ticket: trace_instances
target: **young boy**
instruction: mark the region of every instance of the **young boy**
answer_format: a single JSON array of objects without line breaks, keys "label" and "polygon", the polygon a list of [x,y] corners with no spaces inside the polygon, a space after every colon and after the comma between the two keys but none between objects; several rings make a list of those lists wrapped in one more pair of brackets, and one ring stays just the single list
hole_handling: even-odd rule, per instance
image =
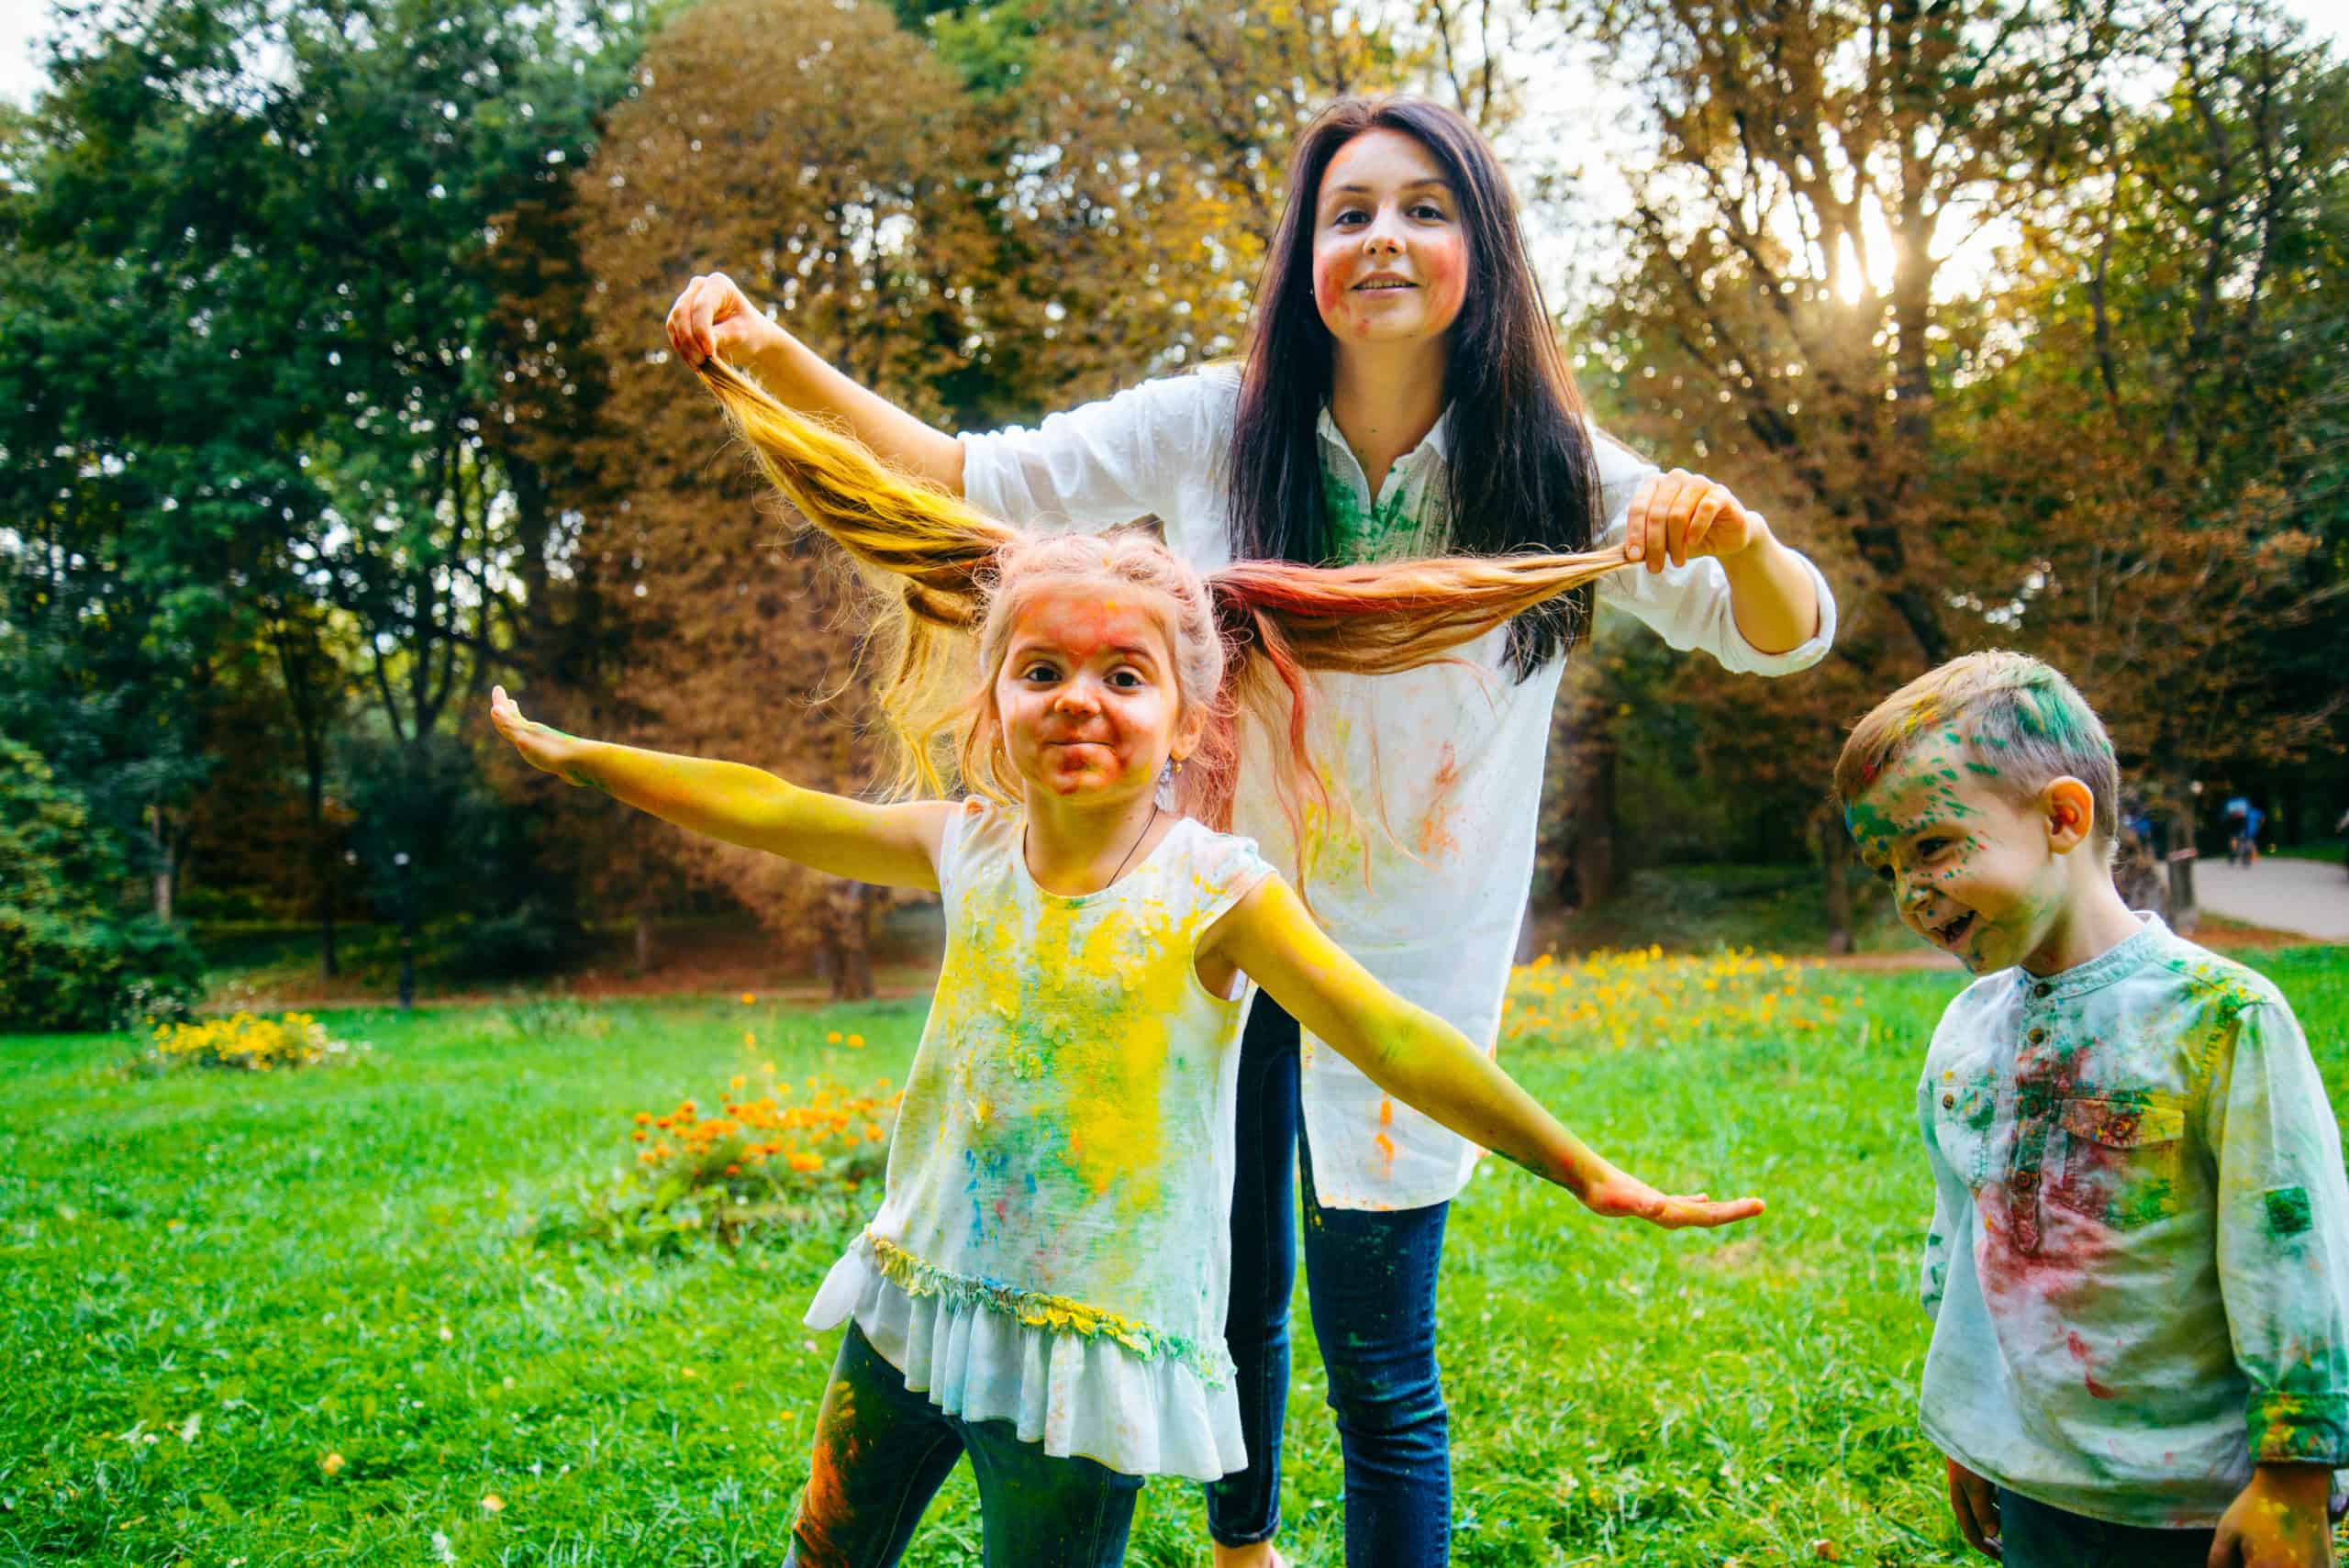
[{"label": "young boy", "polygon": [[2012,1568],[2330,1564],[2330,1469],[2349,1461],[2349,1199],[2338,1129],[2295,1016],[2273,984],[2125,907],[2108,870],[2116,825],[2117,766],[2105,728],[2067,681],[2038,660],[1998,651],[1956,659],[1902,688],[1858,723],[1836,765],[1835,792],[1863,858],[1893,883],[1904,923],[1981,976],[1950,1005],[1932,1038],[1917,1105],[1937,1200],[1921,1266],[1922,1302],[1934,1323],[1921,1391],[1921,1428],[1948,1456],[1951,1505],[1966,1540]]}]

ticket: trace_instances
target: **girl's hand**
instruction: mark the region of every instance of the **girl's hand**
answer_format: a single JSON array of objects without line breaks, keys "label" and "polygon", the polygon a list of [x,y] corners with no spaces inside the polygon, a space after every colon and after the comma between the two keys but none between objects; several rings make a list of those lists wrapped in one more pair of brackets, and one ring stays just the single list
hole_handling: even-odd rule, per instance
[{"label": "girl's hand", "polygon": [[666,333],[674,350],[690,365],[697,365],[714,354],[738,365],[786,339],[787,335],[754,307],[728,274],[694,275],[672,306],[665,320]]},{"label": "girl's hand", "polygon": [[1726,487],[1703,476],[1675,469],[1644,481],[1630,506],[1625,538],[1626,552],[1632,561],[1643,561],[1652,573],[1701,556],[1732,557],[1767,535],[1763,517],[1746,510]]},{"label": "girl's hand", "polygon": [[2210,1568],[2327,1568],[2333,1562],[2328,1511],[2331,1472],[2325,1464],[2258,1463],[2252,1479],[2221,1518],[2207,1562]]},{"label": "girl's hand", "polygon": [[494,726],[532,766],[562,778],[575,786],[584,782],[574,774],[575,765],[585,743],[540,723],[526,719],[501,684],[493,687],[491,715]]},{"label": "girl's hand", "polygon": [[1667,1229],[1716,1227],[1756,1217],[1764,1212],[1765,1205],[1758,1197],[1716,1202],[1707,1195],[1675,1195],[1664,1194],[1626,1173],[1609,1168],[1576,1194],[1588,1209],[1604,1218],[1637,1218]]}]

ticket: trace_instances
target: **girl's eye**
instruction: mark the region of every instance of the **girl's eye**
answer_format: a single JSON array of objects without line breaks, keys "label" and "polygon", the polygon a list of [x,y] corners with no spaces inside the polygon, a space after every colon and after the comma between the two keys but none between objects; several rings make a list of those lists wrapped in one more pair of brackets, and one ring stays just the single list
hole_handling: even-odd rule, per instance
[{"label": "girl's eye", "polygon": [[1109,677],[1110,684],[1121,689],[1130,690],[1140,688],[1143,683],[1138,673],[1128,668],[1112,672]]},{"label": "girl's eye", "polygon": [[1929,862],[1939,858],[1951,844],[1953,840],[1937,837],[1920,841],[1917,847],[1919,859]]},{"label": "girl's eye", "polygon": [[1895,880],[1892,868],[1888,864],[1876,867],[1876,874],[1879,881],[1889,884]]},{"label": "girl's eye", "polygon": [[1040,663],[1030,666],[1022,673],[1021,680],[1032,683],[1048,682],[1057,678],[1057,673],[1052,666]]},{"label": "girl's eye", "polygon": [[1442,208],[1432,204],[1422,203],[1414,206],[1412,213],[1414,217],[1430,221],[1443,221],[1447,216]]}]

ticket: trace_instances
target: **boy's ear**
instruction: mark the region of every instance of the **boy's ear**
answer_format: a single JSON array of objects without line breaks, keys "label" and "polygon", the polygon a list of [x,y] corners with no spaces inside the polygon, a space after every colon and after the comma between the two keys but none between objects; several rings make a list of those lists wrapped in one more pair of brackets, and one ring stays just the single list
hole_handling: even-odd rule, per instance
[{"label": "boy's ear", "polygon": [[2082,780],[2067,775],[2052,780],[2041,792],[2041,804],[2050,848],[2057,853],[2067,853],[2090,839],[2096,826],[2093,792]]}]

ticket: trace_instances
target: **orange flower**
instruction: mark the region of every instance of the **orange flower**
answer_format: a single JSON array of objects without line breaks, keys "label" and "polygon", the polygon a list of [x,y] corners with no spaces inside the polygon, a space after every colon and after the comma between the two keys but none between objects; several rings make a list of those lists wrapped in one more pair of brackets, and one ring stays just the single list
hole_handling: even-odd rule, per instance
[{"label": "orange flower", "polygon": [[847,1036],[846,1043],[850,1048],[862,1049],[865,1044],[865,1039],[860,1034],[852,1033]]},{"label": "orange flower", "polygon": [[744,1006],[754,1005],[756,998],[754,993],[747,991],[741,994],[740,1000]]},{"label": "orange flower", "polygon": [[821,1169],[823,1162],[819,1156],[806,1152],[794,1152],[787,1162],[793,1171],[802,1173],[812,1173]]},{"label": "orange flower", "polygon": [[649,1135],[646,1131],[640,1129],[631,1134],[632,1140],[637,1142],[641,1143],[648,1140]]},{"label": "orange flower", "polygon": [[650,1124],[652,1120],[651,1113],[640,1111],[636,1113],[633,1118],[636,1124],[640,1127]]},{"label": "orange flower", "polygon": [[740,1175],[740,1166],[737,1164],[729,1164],[725,1168],[724,1174],[729,1178]]},{"label": "orange flower", "polygon": [[833,1044],[841,1044],[843,1038],[840,1030],[829,1031],[826,1037],[827,1043]]}]

